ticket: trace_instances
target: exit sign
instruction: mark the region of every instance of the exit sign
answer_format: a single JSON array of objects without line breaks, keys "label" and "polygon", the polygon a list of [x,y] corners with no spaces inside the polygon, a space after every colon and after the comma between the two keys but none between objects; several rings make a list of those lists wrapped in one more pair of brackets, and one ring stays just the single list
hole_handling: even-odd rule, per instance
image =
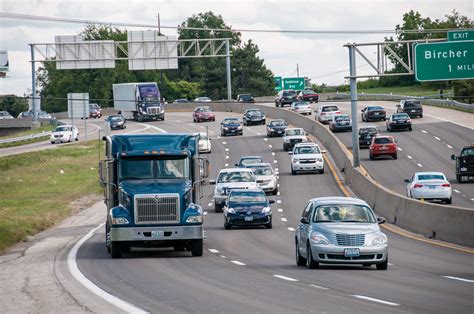
[{"label": "exit sign", "polygon": [[300,90],[304,90],[305,86],[305,79],[303,78],[284,78],[283,81],[283,86],[284,90],[296,90],[296,91]]},{"label": "exit sign", "polygon": [[448,40],[449,42],[454,41],[465,41],[474,40],[474,29],[464,29],[466,30],[449,31],[448,34]]}]

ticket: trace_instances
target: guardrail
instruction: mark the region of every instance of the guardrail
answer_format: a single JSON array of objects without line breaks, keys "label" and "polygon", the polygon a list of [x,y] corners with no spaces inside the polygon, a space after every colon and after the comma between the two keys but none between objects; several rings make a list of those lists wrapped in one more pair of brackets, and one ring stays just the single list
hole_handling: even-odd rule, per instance
[{"label": "guardrail", "polygon": [[0,144],[11,143],[15,142],[19,142],[43,137],[50,136],[52,132],[50,130],[49,132],[45,132],[28,135],[20,137],[10,138],[0,140]]},{"label": "guardrail", "polygon": [[[386,188],[368,176],[359,168],[353,167],[351,154],[339,139],[320,123],[314,120],[296,113],[283,109],[255,104],[229,103],[209,103],[210,108],[217,111],[243,113],[246,109],[253,108],[261,109],[267,117],[281,118],[292,124],[303,128],[318,139],[330,153],[338,168],[344,176],[345,180],[356,194],[370,204],[378,214],[385,217],[387,221],[408,230],[429,237],[474,248],[474,209],[453,206],[449,206],[415,200],[396,193]],[[192,111],[195,107],[193,103],[185,104],[169,104],[164,107],[170,111]]]},{"label": "guardrail", "polygon": [[[427,98],[434,96],[410,96],[404,95],[384,94],[358,93],[358,100],[386,100],[397,101],[405,99],[415,99],[419,100],[423,104],[424,104],[442,107],[466,109],[474,112],[474,104],[469,104],[456,101],[448,98],[446,99],[439,99]],[[330,99],[335,100],[345,99],[350,99],[350,94],[344,93],[337,93]],[[446,94],[443,94],[444,97],[450,97]]]}]

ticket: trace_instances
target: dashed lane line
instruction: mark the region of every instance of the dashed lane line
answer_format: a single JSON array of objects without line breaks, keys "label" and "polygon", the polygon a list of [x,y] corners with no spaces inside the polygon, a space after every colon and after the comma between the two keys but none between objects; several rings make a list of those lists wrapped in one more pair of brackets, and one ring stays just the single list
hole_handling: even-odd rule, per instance
[{"label": "dashed lane line", "polygon": [[408,160],[409,159],[412,159],[413,157],[409,155],[407,155]]},{"label": "dashed lane line", "polygon": [[213,203],[208,203],[209,208],[211,206],[212,206]]},{"label": "dashed lane line", "polygon": [[242,262],[236,260],[232,260],[231,262],[237,265],[241,266],[245,266],[246,264]]},{"label": "dashed lane line", "polygon": [[282,208],[278,208],[277,211],[281,213],[282,211],[283,213],[283,209]]},{"label": "dashed lane line", "polygon": [[329,288],[327,287],[317,285],[313,284],[309,284],[309,286],[315,288],[323,290],[329,290]]},{"label": "dashed lane line", "polygon": [[453,189],[454,192],[460,194],[461,192],[459,190],[455,189]]},{"label": "dashed lane line", "polygon": [[289,277],[281,275],[275,274],[274,273],[273,277],[288,281],[293,282],[297,282],[300,280],[296,279]]},{"label": "dashed lane line", "polygon": [[287,219],[283,217],[280,219],[284,222],[287,222]]},{"label": "dashed lane line", "polygon": [[357,298],[362,299],[369,301],[370,301],[387,305],[394,306],[399,306],[400,304],[388,301],[383,300],[370,297],[359,295],[352,295]]},{"label": "dashed lane line", "polygon": [[291,232],[295,232],[295,229],[291,227],[286,228]]},{"label": "dashed lane line", "polygon": [[418,168],[419,167],[423,167],[423,165],[419,163],[417,163]]},{"label": "dashed lane line", "polygon": [[434,136],[435,139],[439,141],[441,141],[441,138],[440,138],[436,136]]},{"label": "dashed lane line", "polygon": [[421,130],[422,133],[426,134],[429,133],[425,130]]},{"label": "dashed lane line", "polygon": [[447,147],[451,149],[454,147],[452,146],[448,144],[447,143]]},{"label": "dashed lane line", "polygon": [[214,253],[214,254],[219,253],[219,250],[215,249],[208,249],[209,252]]}]

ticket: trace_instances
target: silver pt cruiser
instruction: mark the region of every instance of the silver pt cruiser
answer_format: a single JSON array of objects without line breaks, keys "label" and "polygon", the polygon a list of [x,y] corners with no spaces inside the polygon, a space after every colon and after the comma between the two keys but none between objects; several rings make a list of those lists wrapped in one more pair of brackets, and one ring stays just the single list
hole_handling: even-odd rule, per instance
[{"label": "silver pt cruiser", "polygon": [[386,270],[388,266],[388,247],[387,236],[380,231],[379,225],[385,222],[384,218],[375,216],[374,212],[366,202],[357,198],[341,197],[323,197],[311,199],[305,208],[295,234],[296,254],[296,262],[298,266],[306,266],[311,269],[318,268],[320,263],[337,264],[361,264],[366,267],[375,264],[378,270]]}]

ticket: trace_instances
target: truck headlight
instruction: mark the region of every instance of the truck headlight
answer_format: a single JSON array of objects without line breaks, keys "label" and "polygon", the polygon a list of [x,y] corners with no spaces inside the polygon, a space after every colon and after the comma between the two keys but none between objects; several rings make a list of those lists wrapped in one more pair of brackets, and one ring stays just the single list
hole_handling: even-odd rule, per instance
[{"label": "truck headlight", "polygon": [[310,237],[311,241],[315,244],[320,245],[329,245],[329,242],[327,238],[320,234],[316,233],[312,233]]},{"label": "truck headlight", "polygon": [[223,188],[219,187],[216,187],[215,191],[215,195],[223,195],[224,193],[224,192]]},{"label": "truck headlight", "polygon": [[292,161],[292,163],[296,163],[299,162],[299,158],[293,158]]},{"label": "truck headlight", "polygon": [[271,207],[267,206],[268,207],[264,207],[262,210],[262,213],[271,213]]},{"label": "truck headlight", "polygon": [[112,218],[112,224],[115,225],[122,225],[129,224],[129,221],[124,217],[115,217],[117,218]]},{"label": "truck headlight", "polygon": [[283,138],[283,140],[286,144],[287,143],[291,141],[287,138]]},{"label": "truck headlight", "polygon": [[387,244],[388,241],[386,236],[382,234],[378,236],[372,240],[372,245],[377,246],[383,245]]},{"label": "truck headlight", "polygon": [[203,221],[203,216],[201,215],[197,215],[199,216],[191,216],[187,217],[186,222],[187,223],[202,223]]}]

